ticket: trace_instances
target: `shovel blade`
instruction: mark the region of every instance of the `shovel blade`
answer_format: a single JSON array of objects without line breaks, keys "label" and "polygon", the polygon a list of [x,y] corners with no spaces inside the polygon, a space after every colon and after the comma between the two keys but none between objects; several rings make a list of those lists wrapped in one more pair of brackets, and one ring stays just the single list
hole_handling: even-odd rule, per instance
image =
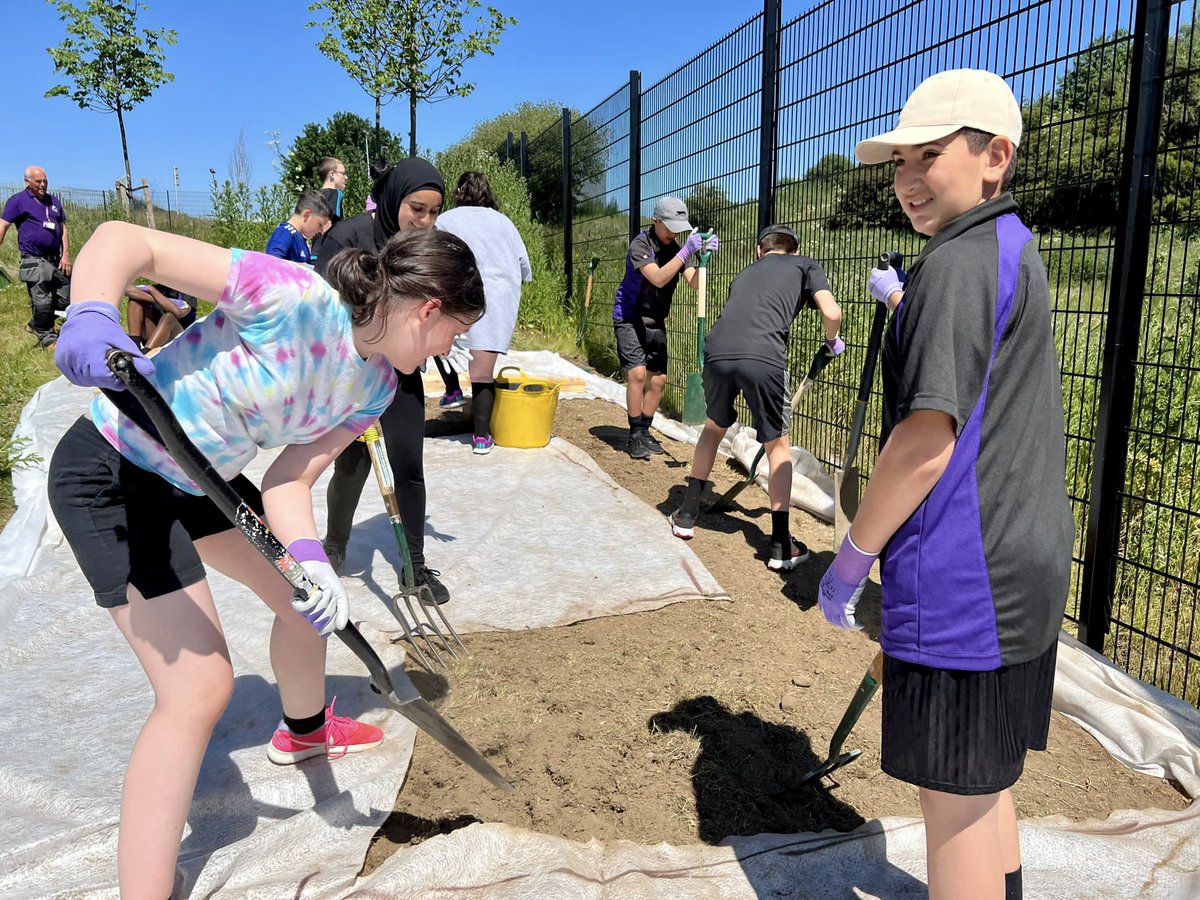
[{"label": "shovel blade", "polygon": [[692,373],[687,376],[682,420],[685,424],[694,425],[703,425],[707,418],[707,410],[702,377],[701,373]]},{"label": "shovel blade", "polygon": [[857,466],[850,466],[835,475],[834,495],[835,507],[834,511],[835,547],[840,547],[859,509],[860,497],[861,477]]}]

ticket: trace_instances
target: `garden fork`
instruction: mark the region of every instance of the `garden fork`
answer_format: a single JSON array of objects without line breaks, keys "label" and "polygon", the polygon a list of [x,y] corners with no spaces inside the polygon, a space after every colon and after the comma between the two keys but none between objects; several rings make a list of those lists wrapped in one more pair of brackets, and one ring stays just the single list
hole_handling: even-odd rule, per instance
[{"label": "garden fork", "polygon": [[[378,422],[367,429],[358,439],[365,443],[391,525],[400,550],[403,564],[400,590],[390,598],[389,608],[400,624],[418,659],[426,670],[432,673],[436,670],[417,639],[424,640],[427,649],[441,668],[448,668],[437,646],[455,658],[460,658],[454,647],[455,643],[465,654],[469,652],[437,603],[429,587],[415,584],[415,573],[395,491],[393,472],[389,462],[380,427]],[[445,631],[441,630],[431,611],[435,613]]]}]

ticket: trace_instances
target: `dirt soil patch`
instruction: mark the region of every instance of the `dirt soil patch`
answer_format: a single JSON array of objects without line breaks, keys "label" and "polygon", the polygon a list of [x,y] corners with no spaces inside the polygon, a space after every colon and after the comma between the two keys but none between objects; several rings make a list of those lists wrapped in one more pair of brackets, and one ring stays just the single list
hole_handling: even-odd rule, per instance
[{"label": "dirt soil patch", "polygon": [[[793,509],[792,533],[811,547],[811,559],[783,577],[765,568],[770,516],[764,493],[751,486],[728,515],[702,517],[690,546],[732,597],[732,602],[684,602],[653,612],[597,619],[562,628],[470,635],[471,656],[454,664],[448,682],[413,673],[419,688],[515,784],[514,794],[496,792],[424,734],[418,737],[408,778],[366,861],[368,873],[399,847],[476,822],[497,822],[571,839],[630,840],[647,843],[717,843],[728,836],[850,829],[882,815],[920,815],[916,789],[882,774],[879,768],[880,707],[877,698],[867,709],[844,749],[863,748],[862,757],[813,786],[799,786],[799,777],[824,760],[832,734],[877,648],[878,588],[867,595],[868,633],[845,633],[827,626],[814,602],[819,580],[832,557],[832,527]],[[1074,820],[1096,819],[1123,808],[1182,809],[1188,802],[1169,782],[1137,774],[1116,763],[1089,734],[1055,712],[1046,753],[1032,753],[1014,793],[1022,818],[1062,815]],[[669,454],[638,462],[626,456],[624,410],[608,402],[571,400],[559,404],[555,433],[584,450],[622,486],[664,514],[678,505],[693,447],[663,439]],[[430,410],[430,434],[461,431],[465,420],[456,413],[439,416],[435,403]],[[719,460],[713,476],[718,495],[742,476],[741,469]],[[603,547],[578,547],[567,534],[562,553],[604,553]],[[637,534],[613,534],[613,540],[637,540]]]}]

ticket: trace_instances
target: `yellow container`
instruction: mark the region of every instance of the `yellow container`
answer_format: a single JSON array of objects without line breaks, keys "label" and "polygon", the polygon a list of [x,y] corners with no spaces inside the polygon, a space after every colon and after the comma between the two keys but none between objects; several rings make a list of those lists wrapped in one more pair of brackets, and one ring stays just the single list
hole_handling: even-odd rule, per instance
[{"label": "yellow container", "polygon": [[493,440],[498,445],[511,448],[536,448],[546,446],[551,438],[561,382],[528,375],[516,366],[508,366],[501,369],[495,380],[496,394],[491,426]]}]

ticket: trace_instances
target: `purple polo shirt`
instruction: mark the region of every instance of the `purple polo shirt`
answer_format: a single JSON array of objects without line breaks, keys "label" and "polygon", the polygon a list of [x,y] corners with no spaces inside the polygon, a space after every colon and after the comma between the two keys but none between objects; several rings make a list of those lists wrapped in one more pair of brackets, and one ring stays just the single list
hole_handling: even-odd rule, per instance
[{"label": "purple polo shirt", "polygon": [[63,227],[66,221],[66,215],[58,198],[48,193],[39,201],[28,188],[9,198],[0,217],[17,227],[19,253],[23,255],[40,257],[57,255],[61,252]]}]

